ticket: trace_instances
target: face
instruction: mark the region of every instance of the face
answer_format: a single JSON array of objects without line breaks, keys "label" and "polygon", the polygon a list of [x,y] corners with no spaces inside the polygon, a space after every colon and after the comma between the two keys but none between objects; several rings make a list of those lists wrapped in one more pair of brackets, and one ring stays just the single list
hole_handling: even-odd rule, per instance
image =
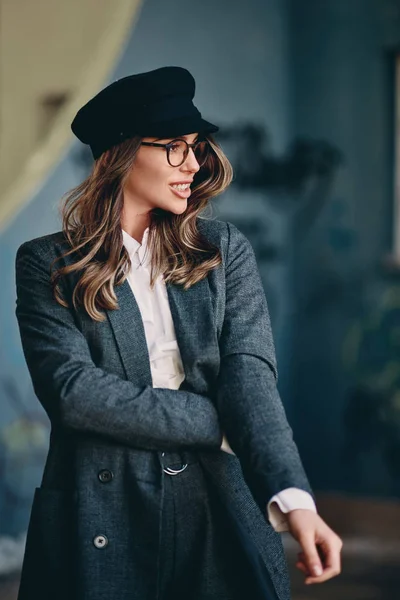
[{"label": "face", "polygon": [[[160,208],[176,214],[181,214],[186,210],[188,199],[191,193],[190,186],[196,173],[201,169],[191,148],[184,163],[178,167],[172,167],[168,162],[166,149],[162,147],[140,146],[124,190],[124,213],[144,215],[154,208]],[[197,132],[175,138],[160,139],[153,137],[146,137],[142,140],[148,142],[167,143],[177,138],[184,139],[190,144],[195,142],[198,137]]]}]

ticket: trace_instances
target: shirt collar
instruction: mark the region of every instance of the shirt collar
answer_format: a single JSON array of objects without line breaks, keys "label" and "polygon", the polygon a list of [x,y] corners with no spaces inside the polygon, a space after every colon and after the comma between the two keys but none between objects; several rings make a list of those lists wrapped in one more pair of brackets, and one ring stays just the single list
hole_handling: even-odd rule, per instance
[{"label": "shirt collar", "polygon": [[141,244],[134,238],[128,234],[125,230],[122,229],[123,243],[130,256],[131,260],[137,257],[139,258],[140,263],[149,262],[149,249],[147,245],[147,240],[149,231],[149,227],[147,227],[144,232],[142,242]]}]

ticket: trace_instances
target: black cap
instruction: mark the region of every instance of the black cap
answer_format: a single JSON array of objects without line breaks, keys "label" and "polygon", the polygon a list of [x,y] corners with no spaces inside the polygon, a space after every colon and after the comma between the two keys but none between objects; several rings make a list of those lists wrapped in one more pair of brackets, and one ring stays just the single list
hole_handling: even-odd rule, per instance
[{"label": "black cap", "polygon": [[192,102],[195,91],[195,80],[188,70],[180,67],[170,66],[143,73],[127,76],[112,83],[102,90],[79,110],[71,125],[71,129],[80,141],[90,146],[94,158],[97,159],[104,151],[117,144],[136,135],[163,138],[173,137],[193,133],[210,133],[218,131],[218,127],[203,119],[201,114]]}]

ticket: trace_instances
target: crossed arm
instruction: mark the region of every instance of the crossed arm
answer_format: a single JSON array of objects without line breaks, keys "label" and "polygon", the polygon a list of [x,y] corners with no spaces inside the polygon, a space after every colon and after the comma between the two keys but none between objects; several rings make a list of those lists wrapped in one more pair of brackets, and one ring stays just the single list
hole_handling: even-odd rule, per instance
[{"label": "crossed arm", "polygon": [[60,424],[67,428],[101,435],[124,444],[151,450],[164,450],[188,447],[203,449],[219,449],[222,442],[222,434],[216,409],[210,398],[190,392],[136,385],[98,367],[93,362],[86,339],[75,323],[72,312],[55,301],[52,294],[49,269],[51,258],[49,250],[35,243],[27,242],[18,248],[16,259],[16,283],[17,291],[16,312],[24,354],[35,392],[53,424]]},{"label": "crossed arm", "polygon": [[[106,436],[122,443],[151,450],[160,450],[193,447],[200,449],[219,449],[223,440],[217,410],[210,398],[186,391],[136,385],[98,367],[93,362],[86,339],[75,323],[72,312],[55,301],[51,290],[49,265],[51,258],[48,247],[27,241],[18,250],[16,258],[16,277],[17,295],[16,312],[24,354],[36,394],[53,423],[59,423],[68,428]],[[251,246],[236,229],[235,241],[230,243],[227,268],[227,293],[226,316],[221,342],[222,356],[217,398],[219,409],[235,449],[245,456],[243,463],[266,483],[265,501],[289,486],[308,487],[305,478],[297,482],[283,475],[289,462],[282,454],[283,446],[294,447],[275,385],[276,368],[268,314],[260,284]],[[260,340],[269,354],[267,360],[253,352],[263,328],[266,338]],[[277,468],[282,476],[276,481]],[[248,279],[242,279],[244,268]],[[257,337],[250,338],[257,328]],[[247,303],[251,296],[254,304]],[[248,337],[242,335],[245,328]]]}]

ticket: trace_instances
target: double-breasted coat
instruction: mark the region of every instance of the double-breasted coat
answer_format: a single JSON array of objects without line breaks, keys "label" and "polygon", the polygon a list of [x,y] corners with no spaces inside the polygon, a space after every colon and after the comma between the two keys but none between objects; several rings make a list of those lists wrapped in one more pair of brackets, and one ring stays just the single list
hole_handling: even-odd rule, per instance
[{"label": "double-breasted coat", "polygon": [[[157,600],[157,569],[160,563],[159,524],[163,508],[164,472],[160,467],[160,495],[145,483],[158,467],[162,452],[188,450],[196,452],[207,482],[230,516],[232,529],[239,525],[257,561],[269,576],[279,600],[290,599],[289,577],[280,535],[274,531],[266,516],[267,500],[286,487],[297,487],[312,493],[277,390],[277,369],[267,304],[252,247],[247,238],[230,222],[198,217],[198,231],[222,250],[223,263],[186,291],[179,285],[167,283],[166,288],[186,377],[179,390],[153,388],[144,329],[138,305],[127,280],[115,288],[119,306],[118,310],[105,310],[106,321],[94,322],[82,309],[66,308],[54,301],[50,283],[50,263],[69,248],[62,231],[25,242],[19,247],[16,258],[17,316],[24,353],[36,394],[51,422],[50,446],[40,487],[35,490],[18,599],[134,600]],[[154,572],[144,574],[141,568],[141,549],[154,555]],[[69,301],[78,275],[74,272],[63,279],[62,292]],[[221,451],[222,427],[236,456]],[[148,523],[142,508],[153,503],[156,520]],[[72,264],[76,258],[69,256],[56,265]],[[140,592],[140,583],[147,577],[149,585]]]}]

